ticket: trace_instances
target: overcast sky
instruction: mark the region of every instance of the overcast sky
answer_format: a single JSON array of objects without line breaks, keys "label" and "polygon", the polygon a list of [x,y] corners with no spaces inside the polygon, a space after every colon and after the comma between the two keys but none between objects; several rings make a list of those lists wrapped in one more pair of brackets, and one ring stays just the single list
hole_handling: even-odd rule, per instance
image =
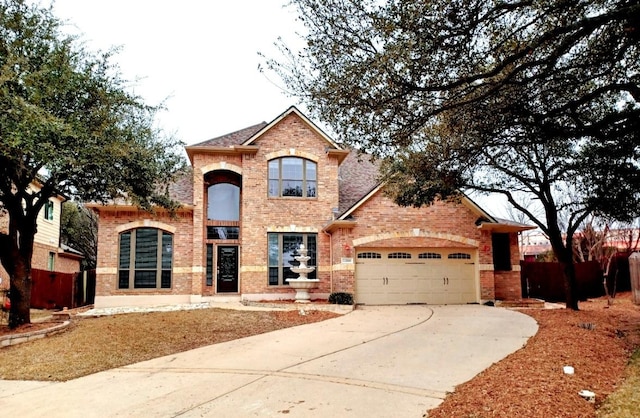
[{"label": "overcast sky", "polygon": [[[56,16],[72,25],[68,29],[71,33],[80,34],[90,50],[96,51],[118,46],[122,49],[112,60],[119,65],[126,80],[135,80],[134,92],[143,97],[146,103],[154,105],[166,100],[167,110],[158,115],[159,125],[168,132],[174,134],[186,144],[194,144],[262,122],[270,122],[290,106],[297,105],[295,98],[287,97],[278,86],[282,82],[273,74],[258,72],[258,65],[264,61],[257,52],[276,58],[278,54],[273,44],[281,36],[288,45],[298,48],[303,45],[296,33],[302,31],[302,26],[296,19],[297,15],[291,7],[284,7],[288,0],[123,0],[55,0],[54,11]],[[485,197],[473,196],[484,207],[491,206],[494,214],[502,215],[504,204],[497,204],[493,197],[488,205]],[[49,5],[51,0],[39,0],[42,5]]]},{"label": "overcast sky", "polygon": [[[54,9],[55,16],[74,25],[67,30],[81,35],[89,49],[95,51],[120,46],[122,50],[112,60],[119,65],[126,80],[136,80],[133,90],[149,104],[158,104],[166,99],[167,110],[158,115],[159,125],[188,144],[196,143],[250,126],[263,121],[270,121],[296,102],[295,98],[287,97],[277,85],[281,83],[276,75],[259,73],[258,64],[262,62],[258,52],[274,57],[278,55],[272,44],[281,36],[291,45],[301,45],[296,33],[301,27],[292,8],[284,6],[287,0],[230,0],[226,1],[188,0],[55,0]],[[40,4],[49,5],[48,1],[42,0]]]}]

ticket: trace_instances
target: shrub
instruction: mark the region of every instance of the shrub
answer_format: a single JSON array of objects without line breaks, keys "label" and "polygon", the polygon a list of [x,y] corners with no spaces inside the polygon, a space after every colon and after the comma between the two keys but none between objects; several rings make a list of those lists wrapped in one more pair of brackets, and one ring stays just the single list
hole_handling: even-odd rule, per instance
[{"label": "shrub", "polygon": [[350,293],[342,292],[334,292],[329,295],[329,300],[328,298],[329,303],[335,304],[346,305],[353,305],[353,297]]}]

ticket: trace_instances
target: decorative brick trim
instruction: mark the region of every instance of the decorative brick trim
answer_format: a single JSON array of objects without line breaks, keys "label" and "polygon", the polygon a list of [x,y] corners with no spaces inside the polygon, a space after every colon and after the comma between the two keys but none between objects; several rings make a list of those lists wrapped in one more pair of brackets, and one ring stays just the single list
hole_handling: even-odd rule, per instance
[{"label": "decorative brick trim", "polygon": [[441,239],[458,242],[476,247],[479,245],[479,241],[474,239],[467,238],[462,236],[446,233],[426,231],[418,230],[417,228],[413,228],[407,231],[401,231],[382,233],[353,239],[353,246],[361,246],[371,242],[388,239],[395,238],[421,237]]},{"label": "decorative brick trim", "polygon": [[198,169],[201,175],[214,171],[219,170],[226,170],[234,172],[242,176],[242,168],[234,164],[228,163],[224,161],[219,162],[211,163],[199,168]]},{"label": "decorative brick trim", "polygon": [[155,228],[169,232],[175,234],[177,230],[177,227],[166,223],[161,222],[148,219],[139,220],[120,225],[115,228],[116,232],[119,233],[132,229],[144,227],[148,227]]},{"label": "decorative brick trim", "polygon": [[264,156],[267,161],[277,158],[291,156],[295,156],[307,159],[313,161],[317,163],[320,159],[319,157],[313,154],[293,148],[284,149],[268,153]]},{"label": "decorative brick trim", "polygon": [[267,226],[267,232],[275,232],[279,233],[284,232],[307,233],[318,233],[319,229],[316,227],[308,227],[300,226],[293,224],[285,226]]},{"label": "decorative brick trim", "polygon": [[355,271],[355,264],[345,264],[340,263],[332,265],[332,269],[334,271]]}]

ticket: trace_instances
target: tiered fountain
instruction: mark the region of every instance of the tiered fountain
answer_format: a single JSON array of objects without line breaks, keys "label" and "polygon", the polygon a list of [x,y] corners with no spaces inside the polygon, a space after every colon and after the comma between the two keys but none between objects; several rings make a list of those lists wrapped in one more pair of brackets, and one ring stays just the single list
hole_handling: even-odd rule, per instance
[{"label": "tiered fountain", "polygon": [[317,287],[320,280],[318,279],[310,279],[307,277],[309,273],[315,270],[315,267],[308,267],[306,264],[311,257],[307,255],[308,250],[307,250],[302,243],[298,251],[300,255],[293,258],[300,263],[297,267],[291,267],[291,271],[300,275],[295,279],[286,279],[290,286],[296,290],[295,302],[300,303],[310,303],[310,297],[309,290]]}]

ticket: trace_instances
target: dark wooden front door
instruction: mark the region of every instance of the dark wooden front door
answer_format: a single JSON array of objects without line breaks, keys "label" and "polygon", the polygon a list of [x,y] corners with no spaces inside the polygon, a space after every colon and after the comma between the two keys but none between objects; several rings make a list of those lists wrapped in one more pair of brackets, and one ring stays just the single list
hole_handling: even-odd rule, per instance
[{"label": "dark wooden front door", "polygon": [[238,293],[238,246],[217,246],[217,293]]}]

